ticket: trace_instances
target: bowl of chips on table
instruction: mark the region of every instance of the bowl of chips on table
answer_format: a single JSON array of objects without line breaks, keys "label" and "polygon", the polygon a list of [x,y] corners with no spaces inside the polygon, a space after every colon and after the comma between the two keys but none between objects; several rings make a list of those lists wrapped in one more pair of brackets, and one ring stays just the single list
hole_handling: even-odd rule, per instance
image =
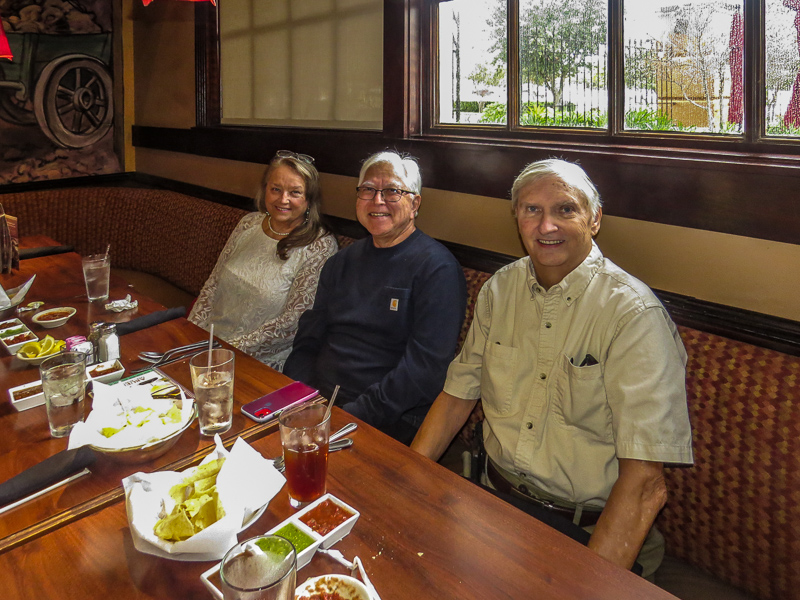
[{"label": "bowl of chips on table", "polygon": [[95,452],[117,462],[132,464],[150,461],[166,453],[190,426],[195,416],[195,402],[186,396],[180,387],[168,381],[158,385],[138,385],[126,386],[123,382],[110,386],[94,379],[92,410],[84,422],[76,424],[70,435],[69,449],[89,444]]},{"label": "bowl of chips on table", "polygon": [[284,485],[286,479],[272,466],[272,461],[265,459],[242,439],[237,439],[229,453],[223,446],[217,435],[214,449],[199,466],[180,472],[137,473],[123,480],[128,520],[134,545],[141,552],[175,560],[194,561],[220,560],[237,541],[237,535],[245,523],[249,524],[251,515],[270,501]]}]

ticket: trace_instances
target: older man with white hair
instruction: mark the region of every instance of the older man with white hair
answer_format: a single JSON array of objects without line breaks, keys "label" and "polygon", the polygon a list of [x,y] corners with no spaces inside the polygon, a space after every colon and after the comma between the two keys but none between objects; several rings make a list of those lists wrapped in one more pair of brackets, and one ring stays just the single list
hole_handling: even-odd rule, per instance
[{"label": "older man with white hair", "polygon": [[512,187],[512,209],[527,256],[499,270],[484,286],[479,295],[472,325],[462,350],[450,366],[443,392],[438,396],[411,447],[433,459],[438,459],[481,398],[485,418],[483,430],[487,459],[484,482],[499,490],[561,515],[592,532],[588,547],[615,563],[629,569],[637,558],[646,577],[653,573],[663,559],[663,538],[652,525],[667,496],[663,473],[663,463],[693,463],[685,384],[686,354],[673,321],[649,288],[604,257],[593,240],[599,229],[602,215],[599,193],[584,171],[577,165],[559,160],[544,160],[526,166]]},{"label": "older man with white hair", "polygon": [[293,348],[284,368],[285,374],[314,386],[328,396],[336,384],[341,385],[337,405],[406,444],[410,443],[442,386],[449,363],[453,356],[466,308],[466,284],[462,268],[446,248],[416,228],[415,220],[421,201],[421,176],[416,161],[393,152],[382,152],[367,158],[361,170],[357,192],[356,217],[371,235],[340,251],[324,265],[313,308],[302,315]]}]

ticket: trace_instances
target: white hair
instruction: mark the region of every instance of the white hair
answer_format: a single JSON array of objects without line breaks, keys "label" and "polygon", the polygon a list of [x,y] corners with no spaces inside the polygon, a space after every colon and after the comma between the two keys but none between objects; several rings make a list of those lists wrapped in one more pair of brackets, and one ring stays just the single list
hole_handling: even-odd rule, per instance
[{"label": "white hair", "polygon": [[391,166],[395,174],[401,181],[407,190],[417,194],[421,194],[422,183],[420,169],[415,158],[408,156],[402,156],[396,152],[392,151],[383,151],[373,155],[366,159],[361,168],[359,176],[359,187],[363,183],[367,172],[371,167],[381,164],[387,164]]},{"label": "white hair", "polygon": [[602,204],[600,196],[596,188],[584,170],[577,164],[558,159],[545,159],[527,165],[516,179],[512,187],[512,212],[516,213],[519,196],[523,189],[547,177],[554,177],[567,186],[570,192],[576,195],[578,199],[584,201],[592,214],[593,218],[597,217]]}]

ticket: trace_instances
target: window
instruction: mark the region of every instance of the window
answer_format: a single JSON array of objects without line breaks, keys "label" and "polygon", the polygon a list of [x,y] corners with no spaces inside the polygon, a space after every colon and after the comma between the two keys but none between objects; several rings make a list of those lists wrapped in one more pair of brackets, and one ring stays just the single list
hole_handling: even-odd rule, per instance
[{"label": "window", "polygon": [[[428,121],[430,127],[467,127],[475,130],[521,132],[534,127],[539,131],[568,132],[579,128],[582,132],[617,136],[653,132],[742,141],[797,139],[800,134],[800,0],[627,0],[448,0],[437,3],[432,19],[437,45],[432,91],[434,109]],[[747,88],[763,82],[756,94]]]},{"label": "window", "polygon": [[227,0],[219,5],[221,124],[291,125],[321,128],[382,129],[383,55],[383,0]]}]

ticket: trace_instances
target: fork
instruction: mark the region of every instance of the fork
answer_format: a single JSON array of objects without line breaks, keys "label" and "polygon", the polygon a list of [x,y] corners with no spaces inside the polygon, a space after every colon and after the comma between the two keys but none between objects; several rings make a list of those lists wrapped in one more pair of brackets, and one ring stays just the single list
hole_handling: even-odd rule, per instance
[{"label": "fork", "polygon": [[139,358],[147,362],[155,363],[174,355],[180,353],[204,347],[209,343],[206,341],[202,341],[194,343],[185,346],[179,347],[163,352],[156,352],[144,351],[139,354]]},{"label": "fork", "polygon": [[[329,453],[332,452],[344,449],[351,446],[354,442],[352,438],[343,438],[329,443]],[[285,462],[283,456],[279,456],[273,460],[273,465],[281,474],[285,469]]]},{"label": "fork", "polygon": [[[204,347],[180,354],[175,354],[165,359],[162,359],[156,363],[152,363],[145,367],[130,371],[131,374],[138,374],[147,371],[152,370],[170,363],[192,357],[205,351],[208,343],[204,343]],[[222,346],[216,340],[213,345],[213,348],[218,348]]]}]

